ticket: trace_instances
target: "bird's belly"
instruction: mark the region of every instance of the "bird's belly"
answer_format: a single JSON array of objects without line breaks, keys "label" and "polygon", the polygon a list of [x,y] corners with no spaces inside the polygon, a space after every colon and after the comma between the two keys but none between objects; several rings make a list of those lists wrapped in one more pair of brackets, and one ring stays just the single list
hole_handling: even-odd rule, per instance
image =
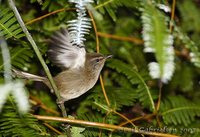
[{"label": "bird's belly", "polygon": [[[82,81],[77,85],[71,86],[73,85],[69,85],[69,83],[66,83],[66,86],[62,86],[67,88],[64,88],[60,89],[61,93],[61,96],[65,101],[73,99],[78,97],[85,93],[92,88],[95,84],[97,80],[89,81],[84,80]],[[67,87],[74,87],[69,89],[70,88]]]}]

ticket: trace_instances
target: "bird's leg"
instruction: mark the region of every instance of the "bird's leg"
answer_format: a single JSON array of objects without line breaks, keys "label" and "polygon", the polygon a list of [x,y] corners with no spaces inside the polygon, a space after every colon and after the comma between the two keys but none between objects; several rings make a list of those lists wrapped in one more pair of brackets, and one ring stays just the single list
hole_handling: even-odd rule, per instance
[{"label": "bird's leg", "polygon": [[63,117],[67,117],[66,108],[65,110],[64,102],[66,102],[62,99],[58,100],[57,98],[57,102],[56,100],[57,104],[61,110],[62,112]]},{"label": "bird's leg", "polygon": [[[62,100],[57,100],[57,103],[62,112],[63,117],[67,117],[67,115],[66,111],[63,111],[66,110],[64,104],[65,101],[61,99]],[[71,133],[70,128],[72,126],[66,123],[63,123],[62,125],[67,132],[67,136],[70,137],[71,137]],[[65,109],[63,109],[63,108],[64,108]]]}]

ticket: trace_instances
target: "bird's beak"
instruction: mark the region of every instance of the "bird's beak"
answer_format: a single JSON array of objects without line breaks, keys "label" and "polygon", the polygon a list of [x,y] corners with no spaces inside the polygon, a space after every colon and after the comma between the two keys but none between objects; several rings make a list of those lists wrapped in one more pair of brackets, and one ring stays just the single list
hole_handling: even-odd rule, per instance
[{"label": "bird's beak", "polygon": [[108,55],[104,58],[107,59],[114,57],[112,56],[114,55]]}]

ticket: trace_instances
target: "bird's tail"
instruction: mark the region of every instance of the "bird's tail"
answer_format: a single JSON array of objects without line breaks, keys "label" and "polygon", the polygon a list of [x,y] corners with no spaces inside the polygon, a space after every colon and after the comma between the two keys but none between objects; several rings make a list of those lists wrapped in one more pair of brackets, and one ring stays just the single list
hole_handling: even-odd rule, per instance
[{"label": "bird's tail", "polygon": [[48,79],[47,78],[35,75],[25,72],[14,69],[12,69],[13,73],[14,76],[25,79],[29,79],[35,81],[40,81],[46,83],[44,82]]}]

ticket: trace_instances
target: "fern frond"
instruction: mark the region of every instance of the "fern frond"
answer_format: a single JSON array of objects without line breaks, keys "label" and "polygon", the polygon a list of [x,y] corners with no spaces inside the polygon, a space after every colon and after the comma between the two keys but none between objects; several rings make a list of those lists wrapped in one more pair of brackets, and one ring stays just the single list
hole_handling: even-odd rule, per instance
[{"label": "fern frond", "polygon": [[196,116],[200,116],[200,106],[195,104],[181,96],[170,96],[168,97],[162,101],[161,106],[161,115],[165,124],[175,124],[173,125],[184,124],[186,127],[194,121]]},{"label": "fern frond", "polygon": [[[101,96],[97,95],[99,94],[94,95],[93,93],[94,100],[93,104],[97,105],[95,107],[99,109],[99,111],[101,111],[107,113],[112,108],[114,110],[120,111],[123,108],[121,107],[128,106],[132,106],[134,103],[137,97],[138,97],[136,92],[134,92],[134,89],[130,88],[120,88],[106,87],[106,89],[108,92],[107,94],[109,99],[110,99],[111,106],[109,107],[107,106],[103,95]],[[126,98],[126,100],[125,100],[122,98]],[[99,92],[101,92],[100,90]],[[110,92],[111,91],[113,92]],[[93,107],[94,109],[94,106]]]},{"label": "fern frond", "polygon": [[78,16],[77,19],[70,21],[68,21],[68,27],[69,33],[72,39],[72,44],[75,45],[80,45],[80,46],[84,45],[83,43],[86,39],[85,40],[84,35],[89,33],[89,30],[91,27],[90,19],[84,16],[86,16],[86,11],[85,7],[90,3],[94,1],[92,0],[77,0],[79,1],[74,0],[70,0],[70,2],[77,4],[75,5],[77,9],[76,10]]},{"label": "fern frond", "polygon": [[86,128],[72,126],[71,128],[71,132],[73,137],[85,137],[82,133],[85,129]]},{"label": "fern frond", "polygon": [[116,16],[117,8],[125,6],[123,7],[130,7],[130,8],[134,7],[134,8],[138,6],[139,4],[137,3],[140,3],[136,0],[99,0],[98,3],[99,3],[96,7],[96,9],[99,9],[101,13],[103,13],[104,15],[105,11],[106,11],[113,20],[114,21],[118,20],[117,19],[117,14]]},{"label": "fern frond", "polygon": [[[31,60],[31,59],[34,55],[33,51],[29,48],[27,47],[23,47],[17,46],[17,47],[10,49],[11,62],[12,66],[13,66],[20,69],[25,70],[27,70],[28,66],[29,67]],[[3,67],[3,63],[1,59],[0,62],[0,71]]]},{"label": "fern frond", "polygon": [[[105,87],[108,92],[107,91],[107,95],[109,99],[111,105],[109,106],[107,106],[105,99],[105,98],[102,93],[101,87],[99,85],[92,90],[92,94],[87,97],[80,105],[79,109],[77,111],[78,114],[84,114],[89,112],[91,111],[90,107],[91,108],[93,109],[91,110],[99,111],[103,114],[107,114],[112,108],[112,110],[121,111],[123,107],[128,106],[132,106],[136,100],[137,96],[137,93],[132,90],[134,89],[128,88],[115,88],[108,86]],[[125,98],[126,98],[126,100],[122,99]]]},{"label": "fern frond", "polygon": [[167,24],[165,16],[158,10],[155,7],[152,3],[145,2],[141,4],[143,4],[143,8],[141,8],[142,12],[142,16],[143,30],[142,34],[143,34],[144,43],[145,47],[144,51],[147,52],[151,53],[155,53],[155,55],[157,62],[151,62],[149,65],[150,74],[152,78],[160,78],[162,82],[166,83],[169,79],[170,80],[173,74],[175,68],[174,63],[174,50],[172,46],[173,42],[173,38],[170,34],[168,28],[167,29]]},{"label": "fern frond", "polygon": [[112,72],[111,76],[112,74],[111,79],[112,77],[113,81],[119,84],[119,86],[126,88],[127,88],[127,89],[132,87],[132,85],[128,79],[123,75],[120,75],[117,73]]},{"label": "fern frond", "polygon": [[[103,116],[101,114],[97,113],[93,112],[95,113],[84,113],[78,116],[80,119],[85,119],[83,120],[94,122],[98,122],[103,123]],[[85,135],[87,137],[95,137],[99,135],[99,129],[93,128],[85,128],[84,132],[83,130],[83,135]]]},{"label": "fern frond", "polygon": [[120,73],[124,74],[130,81],[133,85],[138,85],[137,88],[137,93],[139,94],[138,97],[139,95],[139,99],[143,104],[144,106],[149,107],[153,110],[155,110],[155,108],[153,98],[151,93],[149,89],[144,80],[137,71],[133,69],[134,68],[126,64],[119,60],[113,59],[110,63],[109,61],[108,67],[111,67],[109,68],[115,69]]},{"label": "fern frond", "polygon": [[39,125],[37,119],[36,119],[31,116],[27,114],[28,115],[19,115],[11,104],[11,103],[5,105],[3,111],[0,115],[1,119],[0,120],[0,136],[9,137],[16,137],[14,136],[23,137],[41,137],[46,135],[46,136],[48,135],[45,130],[43,126]]},{"label": "fern frond", "polygon": [[174,28],[174,33],[175,37],[179,38],[185,45],[187,49],[188,48],[190,51],[190,55],[189,53],[191,60],[191,61],[196,67],[200,67],[200,53],[198,47],[199,46],[196,46],[194,42],[186,35],[181,31],[181,29],[176,26]]},{"label": "fern frond", "polygon": [[7,40],[8,39],[12,37],[16,39],[18,39],[24,36],[25,36],[23,32],[22,31],[22,30],[15,17],[13,12],[8,8],[1,8],[0,6],[0,31],[4,36]]}]

